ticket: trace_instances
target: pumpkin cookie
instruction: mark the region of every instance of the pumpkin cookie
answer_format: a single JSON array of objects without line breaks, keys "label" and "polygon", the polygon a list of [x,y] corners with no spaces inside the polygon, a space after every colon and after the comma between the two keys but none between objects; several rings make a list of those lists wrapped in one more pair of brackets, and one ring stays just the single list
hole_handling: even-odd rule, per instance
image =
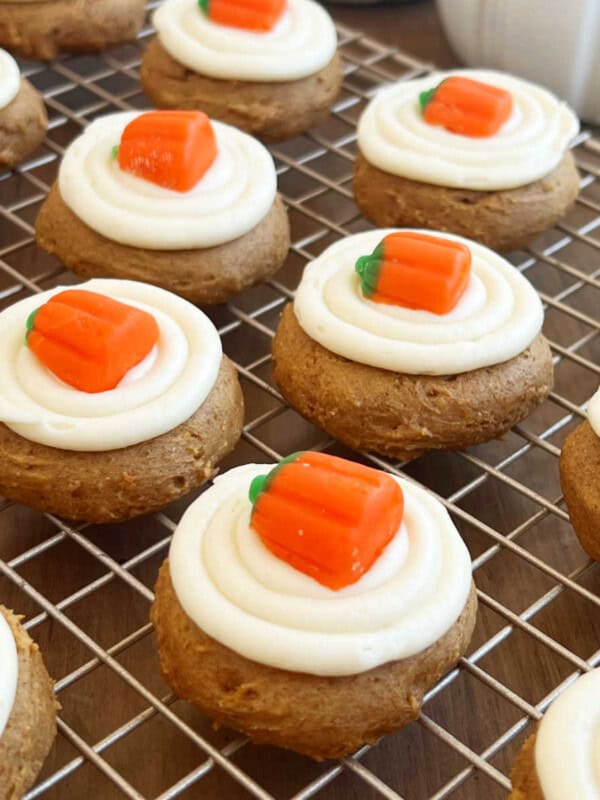
[{"label": "pumpkin cookie", "polygon": [[354,176],[354,193],[357,204],[365,216],[379,226],[401,226],[422,227],[457,233],[500,251],[518,249],[555,224],[573,204],[579,192],[579,177],[573,157],[566,149],[580,127],[571,109],[544,89],[507,74],[483,70],[461,70],[398,83],[379,92],[366,109],[358,124],[358,151]]},{"label": "pumpkin cookie", "polygon": [[13,0],[1,0],[0,5],[0,44],[10,48],[29,58],[48,60],[55,58],[59,52],[78,52],[99,51],[111,46],[134,39],[141,28],[145,17],[145,0]]},{"label": "pumpkin cookie", "polygon": [[525,742],[516,760],[511,776],[513,790],[507,800],[595,800],[600,794],[600,778],[597,768],[597,744],[600,733],[600,670],[597,669],[581,677],[567,688],[552,704],[538,725],[536,733]]},{"label": "pumpkin cookie", "polygon": [[5,379],[0,387],[0,495],[67,518],[98,522],[112,522],[155,511],[201,485],[215,473],[217,463],[233,449],[240,436],[243,419],[243,399],[233,364],[223,355],[217,331],[205,315],[189,303],[156,287],[128,281],[94,280],[68,291],[61,287],[17,303],[0,314],[0,361]]},{"label": "pumpkin cookie", "polygon": [[590,401],[588,412],[588,420],[579,425],[566,439],[560,457],[560,472],[561,486],[572,524],[582,547],[595,561],[600,561],[600,389]]},{"label": "pumpkin cookie", "polygon": [[53,683],[48,675],[38,648],[20,624],[20,619],[0,604],[0,800],[20,800],[34,782],[53,743],[56,733],[56,714],[59,707],[53,691]]},{"label": "pumpkin cookie", "polygon": [[277,192],[275,167],[269,152],[256,140],[231,126],[209,121],[201,112],[118,113],[94,121],[66,151],[56,183],[41,210],[36,223],[36,242],[82,277],[115,277],[145,281],[172,291],[197,304],[223,303],[244,289],[271,276],[284,263],[289,247],[289,225],[286,211]]},{"label": "pumpkin cookie", "polygon": [[17,63],[9,53],[0,49],[0,165],[11,167],[15,166],[36,150],[44,138],[47,127],[47,115],[42,98],[27,79],[21,78]]},{"label": "pumpkin cookie", "polygon": [[246,465],[225,474],[187,510],[175,533],[168,558],[160,572],[152,610],[163,676],[178,695],[194,704],[218,723],[240,730],[254,741],[288,748],[320,760],[342,756],[418,718],[423,696],[466,651],[475,623],[477,604],[467,549],[442,505],[422,488],[372,469],[324,454],[307,452],[288,457],[265,478],[269,465]]},{"label": "pumpkin cookie", "polygon": [[287,401],[307,419],[350,447],[377,452],[400,459],[410,459],[432,449],[459,449],[497,437],[528,415],[548,395],[554,379],[550,348],[540,333],[543,320],[542,304],[532,286],[504,259],[482,246],[454,236],[430,232],[396,231],[372,231],[348,237],[327,249],[305,269],[294,303],[285,308],[273,342],[273,378]]},{"label": "pumpkin cookie", "polygon": [[251,11],[229,0],[212,0],[198,4],[197,0],[168,0],[155,12],[153,20],[157,33],[144,54],[140,75],[146,94],[157,107],[202,109],[215,118],[236,126],[266,141],[277,141],[290,138],[325,120],[341,88],[343,71],[334,24],[325,10],[312,0],[282,0],[272,3],[257,1]]}]

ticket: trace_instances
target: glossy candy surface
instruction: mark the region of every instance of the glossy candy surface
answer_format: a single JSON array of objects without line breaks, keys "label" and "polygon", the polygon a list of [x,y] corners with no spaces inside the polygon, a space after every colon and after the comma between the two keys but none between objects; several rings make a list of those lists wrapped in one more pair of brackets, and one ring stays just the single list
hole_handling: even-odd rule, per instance
[{"label": "glossy candy surface", "polygon": [[398,483],[387,474],[344,459],[320,453],[307,451],[286,458],[266,476],[261,476],[252,483],[250,497],[254,504],[251,524],[269,550],[279,558],[331,589],[338,590],[356,582],[372,565],[400,528],[404,507],[403,493]]},{"label": "glossy candy surface", "polygon": [[438,86],[420,95],[420,101],[425,121],[432,125],[439,125],[454,133],[475,138],[480,138],[494,136],[511,115],[513,107],[513,99],[510,92],[488,84],[468,78],[456,76],[442,81]]}]

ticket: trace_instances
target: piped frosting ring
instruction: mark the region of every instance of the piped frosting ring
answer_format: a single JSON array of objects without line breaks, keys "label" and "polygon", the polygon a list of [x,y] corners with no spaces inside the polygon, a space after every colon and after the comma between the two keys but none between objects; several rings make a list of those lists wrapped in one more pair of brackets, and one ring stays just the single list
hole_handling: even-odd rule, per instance
[{"label": "piped frosting ring", "polygon": [[11,630],[3,614],[0,612],[0,738],[4,731],[13,707],[18,683],[18,657],[15,640]]},{"label": "piped frosting ring", "polygon": [[159,186],[122,170],[113,152],[127,124],[140,114],[133,112],[123,112],[96,119],[67,149],[59,170],[58,185],[62,199],[77,216],[92,229],[109,239],[128,246],[157,250],[175,250],[213,247],[233,240],[250,231],[267,215],[276,197],[276,175],[273,160],[267,149],[254,138],[236,128],[212,120],[219,154],[204,176],[190,192],[180,193]]},{"label": "piped frosting ring", "polygon": [[358,258],[371,252],[387,234],[395,232],[391,229],[365,232],[342,239],[327,249],[306,267],[295,298],[294,309],[299,324],[308,335],[328,350],[353,361],[400,373],[436,375],[452,375],[507,361],[524,351],[540,332],[543,321],[543,308],[537,293],[525,278],[505,259],[481,245],[451,234],[421,231],[427,234],[466,243],[472,252],[472,268],[470,282],[464,295],[452,311],[443,315],[373,302],[363,296],[354,266]]},{"label": "piped frosting ring", "polygon": [[26,439],[49,446],[75,451],[103,451],[130,446],[168,432],[191,417],[202,404],[215,384],[222,357],[221,341],[216,330],[206,315],[190,303],[162,289],[133,281],[97,279],[80,285],[76,288],[106,295],[151,313],[159,324],[160,336],[157,346],[142,363],[129,372],[114,390],[93,394],[79,391],[61,381],[41,364],[25,344],[25,326],[29,315],[65,287],[60,287],[14,304],[0,314],[0,360],[3,370],[3,379],[0,385],[0,421]]},{"label": "piped frosting ring", "polygon": [[401,528],[368,573],[356,583],[335,593],[277,558],[263,544],[250,525],[251,504],[247,492],[253,477],[269,471],[271,465],[247,465],[227,472],[187,510],[175,533],[170,550],[170,571],[175,593],[186,614],[204,631],[229,648],[254,661],[287,670],[333,676],[356,674],[386,663],[419,653],[443,636],[457,620],[465,606],[471,588],[471,567],[468,551],[443,506],[425,490],[398,478],[405,495],[405,515]]},{"label": "piped frosting ring", "polygon": [[0,49],[0,110],[4,108],[12,102],[19,92],[21,81],[20,73],[18,65],[14,58],[5,49]]},{"label": "piped frosting ring", "polygon": [[577,680],[562,693],[545,714],[538,728],[535,746],[535,767],[545,800],[597,800],[600,796],[600,669],[596,669]]},{"label": "piped frosting ring", "polygon": [[588,420],[595,433],[600,437],[600,389],[599,389],[591,399],[588,406]]},{"label": "piped frosting ring", "polygon": [[219,79],[271,82],[279,82],[297,80],[318,72],[330,62],[337,48],[337,36],[332,19],[320,5],[312,0],[287,0],[287,8],[271,32],[259,33],[216,24],[200,11],[197,0],[166,0],[155,13],[153,20],[160,42],[173,58],[195,72]]},{"label": "piped frosting ring", "polygon": [[[578,119],[568,106],[545,89],[511,75],[488,70],[459,70],[454,72],[435,73],[419,79],[399,82],[379,91],[361,116],[358,126],[358,144],[361,152],[370,163],[387,173],[418,181],[448,187],[487,191],[510,189],[526,185],[552,172],[562,159],[570,142],[580,129]],[[455,134],[440,126],[428,124],[424,119],[419,102],[419,94],[435,87],[444,79],[460,75],[507,90],[513,95],[514,107],[512,115],[497,134],[482,139]]]}]

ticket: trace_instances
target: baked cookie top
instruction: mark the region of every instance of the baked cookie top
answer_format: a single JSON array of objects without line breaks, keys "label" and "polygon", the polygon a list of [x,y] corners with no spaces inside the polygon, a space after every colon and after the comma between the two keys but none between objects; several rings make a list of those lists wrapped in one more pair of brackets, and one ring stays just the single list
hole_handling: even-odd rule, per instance
[{"label": "baked cookie top", "polygon": [[166,0],[155,12],[153,20],[160,42],[173,58],[195,72],[218,79],[267,82],[281,82],[301,79],[319,71],[331,61],[337,49],[337,36],[332,19],[322,6],[312,0],[286,0],[281,15],[272,28],[265,31],[252,30],[221,24],[213,20],[210,15],[211,4],[227,0],[210,0],[199,5],[198,0]]},{"label": "baked cookie top", "polygon": [[596,669],[581,677],[569,686],[552,704],[540,722],[537,732],[535,747],[535,767],[545,800],[597,800],[600,795],[600,669]]},{"label": "baked cookie top", "polygon": [[[170,572],[176,596],[187,615],[210,636],[247,658],[276,668],[318,675],[342,676],[361,673],[387,662],[420,653],[444,635],[457,620],[466,604],[472,582],[470,555],[442,504],[425,490],[405,480],[334,457],[308,452],[292,455],[271,472],[273,465],[246,465],[226,472],[188,508],[175,532],[169,555]],[[386,515],[392,501],[385,499],[375,512],[369,494],[374,485],[403,498],[399,517]],[[368,537],[381,523],[384,527],[374,544]]]},{"label": "baked cookie top", "polygon": [[[59,287],[18,302],[0,313],[0,361],[3,377],[0,386],[0,421],[24,438],[47,446],[76,451],[104,451],[126,447],[167,433],[188,419],[202,404],[215,384],[222,357],[221,339],[208,317],[192,304],[164,290],[143,283],[121,280],[95,279],[74,287]],[[102,301],[105,297],[118,302],[106,310]],[[144,326],[149,321],[154,334],[149,337]],[[133,341],[142,343],[130,353]]]},{"label": "baked cookie top", "polygon": [[120,244],[153,250],[207,249],[230,241],[250,231],[266,216],[276,198],[276,174],[273,160],[267,149],[254,138],[235,128],[216,121],[210,122],[216,145],[216,156],[194,187],[186,191],[176,191],[122,169],[118,152],[126,129],[143,116],[153,118],[162,143],[157,153],[148,148],[143,158],[161,162],[172,157],[169,147],[181,142],[165,133],[156,121],[201,114],[197,112],[124,112],[105,116],[92,122],[67,149],[59,170],[58,185],[62,199],[81,220],[98,233]]},{"label": "baked cookie top", "polygon": [[20,81],[21,81],[19,68],[14,58],[5,50],[0,48],[0,110],[4,108],[11,103],[17,95],[20,89]]},{"label": "baked cookie top", "polygon": [[452,375],[507,361],[525,350],[540,332],[543,321],[543,306],[533,287],[509,262],[484,246],[455,235],[429,231],[405,231],[409,236],[426,237],[436,242],[458,243],[471,254],[470,276],[462,295],[452,310],[442,314],[374,300],[364,293],[356,265],[375,250],[387,236],[402,232],[390,229],[370,231],[350,236],[333,244],[306,267],[295,297],[294,310],[300,326],[314,340],[330,351],[356,362],[400,373],[434,375]]},{"label": "baked cookie top", "polygon": [[3,607],[0,605],[0,738],[3,733],[11,713],[15,699],[18,681],[18,658],[16,644],[11,630],[3,614]]},{"label": "baked cookie top", "polygon": [[[424,78],[396,83],[379,91],[361,116],[358,126],[358,146],[367,160],[382,170],[405,178],[446,187],[488,191],[510,189],[526,185],[547,175],[559,164],[570,142],[580,129],[578,119],[570,108],[547,90],[509,74],[487,70],[468,69],[430,74]],[[466,135],[453,130],[470,130],[467,126],[453,124],[460,115],[480,122],[484,110],[489,121],[495,114],[486,97],[459,97],[455,107],[439,101],[440,113],[427,115],[428,104],[436,101],[436,92],[458,77],[507,93],[511,101],[509,115],[496,132],[489,135]]]},{"label": "baked cookie top", "polygon": [[600,438],[600,387],[591,399],[588,406],[588,419],[591,427]]}]

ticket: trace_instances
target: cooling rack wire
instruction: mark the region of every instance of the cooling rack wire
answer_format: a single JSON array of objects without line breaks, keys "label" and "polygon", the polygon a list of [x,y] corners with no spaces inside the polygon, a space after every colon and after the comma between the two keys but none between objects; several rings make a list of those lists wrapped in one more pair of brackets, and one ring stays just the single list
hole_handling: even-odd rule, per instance
[{"label": "cooling rack wire", "polygon": [[[375,798],[419,800],[506,798],[513,756],[553,698],[580,674],[600,664],[600,571],[584,555],[571,531],[558,484],[558,455],[566,434],[585,416],[585,402],[598,386],[600,369],[600,141],[588,130],[580,135],[574,150],[582,175],[582,193],[571,215],[533,247],[510,257],[540,292],[546,308],[545,330],[554,354],[556,386],[547,403],[502,440],[458,453],[431,454],[406,465],[367,454],[351,454],[367,463],[421,481],[443,501],[470,548],[480,604],[478,627],[467,657],[428,694],[420,721],[343,761],[317,764],[289,753],[255,746],[230,731],[214,731],[207,720],[171,695],[159,677],[148,614],[154,580],[176,524],[190,498],[151,517],[110,528],[79,526],[0,500],[0,600],[27,615],[26,628],[41,645],[63,707],[57,743],[37,784],[25,798],[133,798],[137,800],[184,798],[285,800]],[[270,343],[280,310],[292,296],[304,264],[337,238],[368,227],[352,202],[351,179],[356,119],[374,90],[383,82],[425,75],[430,67],[360,34],[338,27],[345,68],[344,90],[328,123],[306,135],[272,149],[292,223],[293,245],[286,265],[273,281],[244,293],[231,304],[209,311],[239,371],[247,402],[247,417],[240,446],[224,467],[248,461],[275,460],[293,450],[311,447],[351,455],[287,408],[270,380]],[[48,66],[22,61],[24,73],[44,95],[51,119],[48,134],[40,154],[14,172],[0,175],[0,307],[75,278],[33,244],[33,222],[55,175],[64,148],[88,121],[108,112],[147,106],[137,78],[142,44],[152,32],[148,24],[137,42],[99,56],[64,57]]]}]

